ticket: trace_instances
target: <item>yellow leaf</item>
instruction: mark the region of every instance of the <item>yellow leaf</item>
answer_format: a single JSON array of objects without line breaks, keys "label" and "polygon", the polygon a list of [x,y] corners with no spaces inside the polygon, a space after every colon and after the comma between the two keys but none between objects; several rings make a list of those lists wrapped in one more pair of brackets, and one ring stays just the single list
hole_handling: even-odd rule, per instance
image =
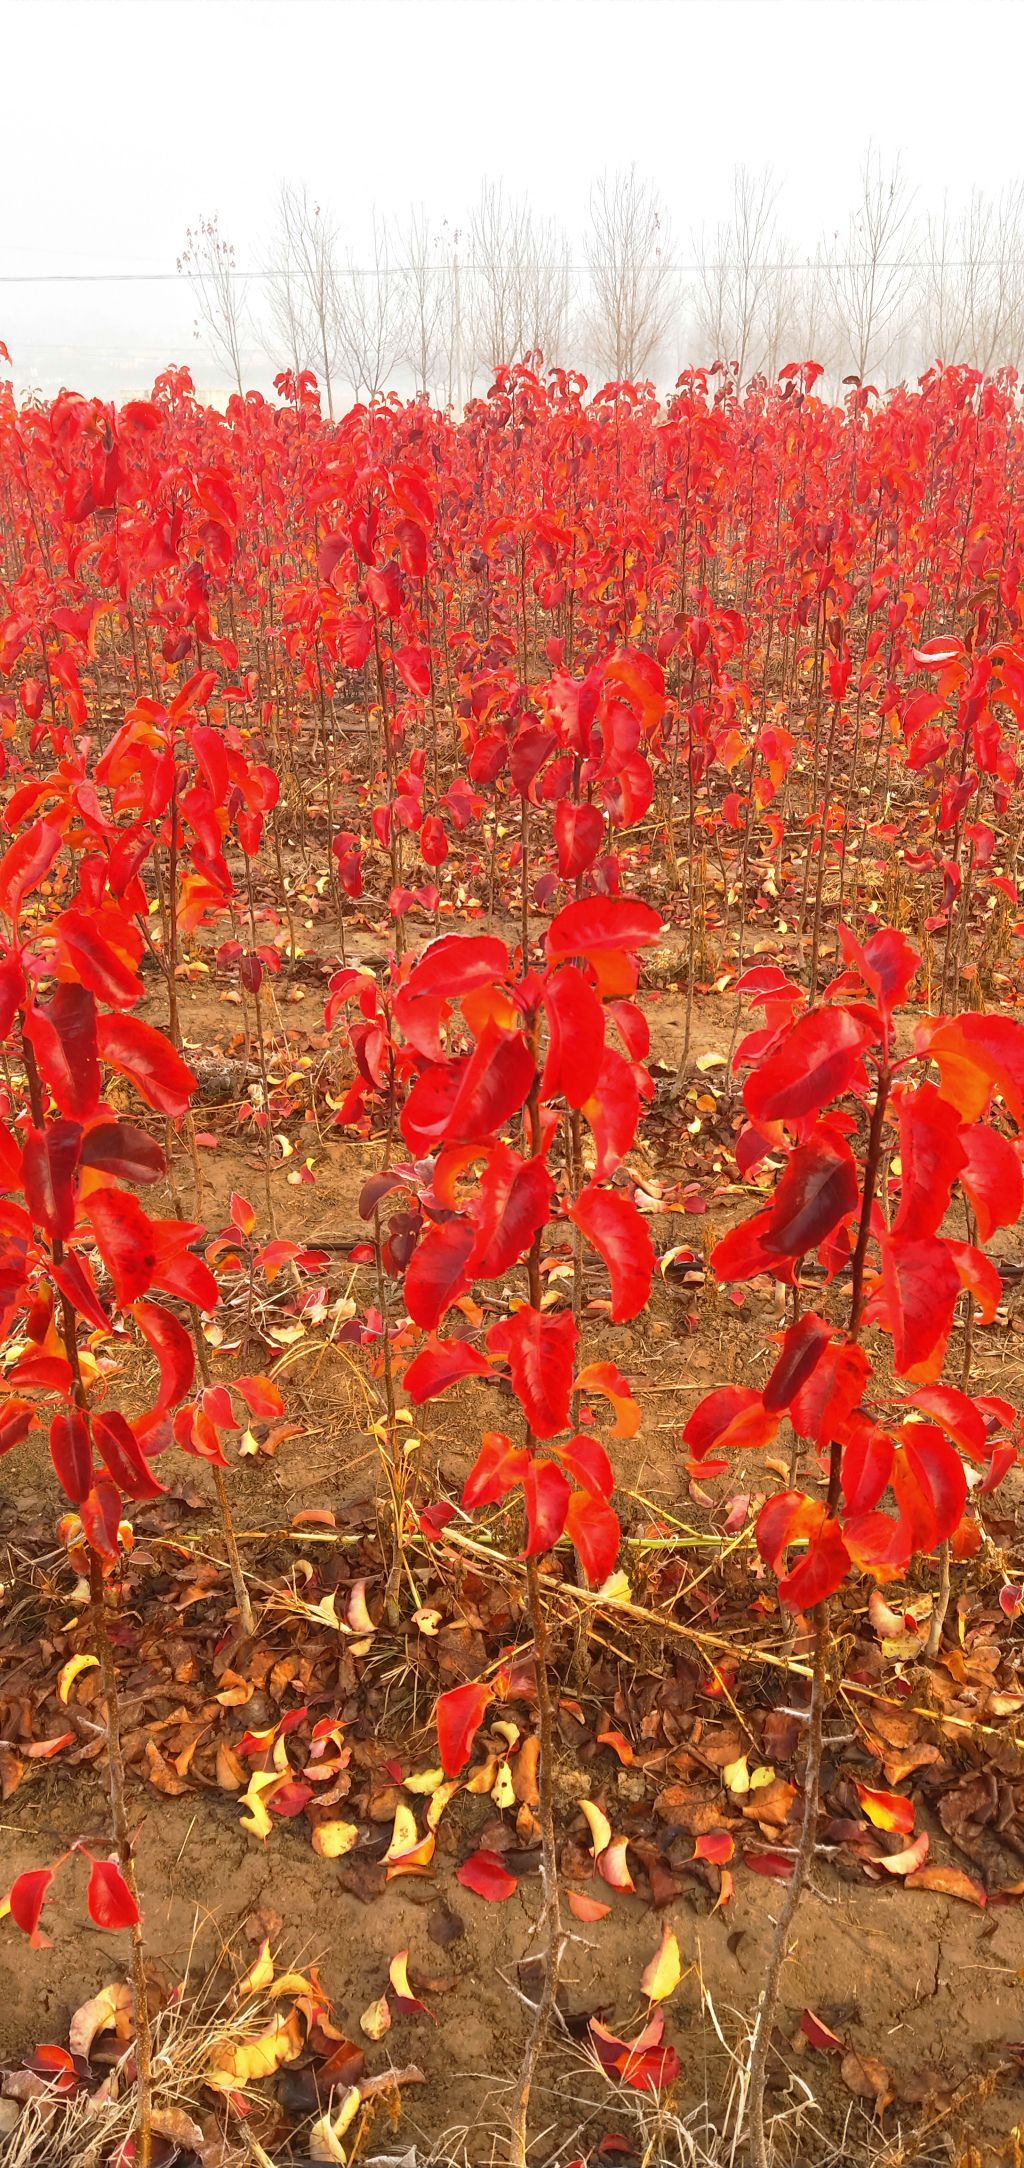
[{"label": "yellow leaf", "polygon": [[419,1830],[412,1809],[403,1802],[399,1802],[396,1811],[392,1837],[384,1859],[389,1861],[402,1858],[415,1848],[419,1841]]},{"label": "yellow leaf", "polygon": [[285,2064],[295,2060],[305,2045],[305,2026],[298,2012],[294,2010],[261,2037],[238,2043],[222,2039],[211,2050],[211,2069],[205,2082],[217,2089],[231,2091],[271,2076]]},{"label": "yellow leaf", "polygon": [[265,1804],[265,1797],[277,1791],[288,1778],[275,1771],[253,1772],[246,1790],[239,1803],[250,1811],[240,1817],[241,1826],[262,1840],[268,1838],[273,1826]]},{"label": "yellow leaf", "polygon": [[455,1779],[441,1785],[430,1799],[426,1814],[428,1828],[431,1832],[435,1831],[449,1801],[462,1788],[459,1780]]},{"label": "yellow leaf", "polygon": [[591,1834],[592,1848],[595,1858],[605,1851],[612,1840],[612,1830],[611,1825],[604,1813],[594,1802],[584,1798],[579,1801],[579,1805],[588,1823]]},{"label": "yellow leaf", "polygon": [[60,1701],[66,1705],[73,1685],[77,1677],[82,1673],[97,1666],[99,1660],[95,1655],[79,1654],[70,1658],[64,1665],[59,1673],[57,1689]]},{"label": "yellow leaf", "polygon": [[391,2026],[390,2008],[386,1996],[382,1995],[364,2011],[359,2021],[360,2027],[369,2039],[379,2041]]},{"label": "yellow leaf", "polygon": [[341,1857],[353,1849],[358,1840],[358,1826],[342,1819],[332,1819],[316,1825],[312,1834],[312,1847],[319,1856],[326,1859]]},{"label": "yellow leaf", "polygon": [[500,1767],[491,1792],[492,1801],[499,1810],[510,1808],[515,1804],[516,1798],[512,1774],[506,1761]]},{"label": "yellow leaf", "polygon": [[744,1754],[724,1767],[722,1773],[724,1783],[729,1790],[737,1794],[743,1794],[749,1791],[751,1782],[747,1759]]},{"label": "yellow leaf", "polygon": [[343,2094],[340,2106],[333,2118],[327,2112],[313,2123],[308,2140],[308,2155],[311,2162],[345,2163],[347,2155],[340,2141],[359,2110],[361,2100],[360,2087],[353,2085]]},{"label": "yellow leaf", "polygon": [[749,1788],[752,1792],[767,1787],[775,1781],[775,1772],[772,1766],[767,1765],[756,1769],[750,1773]]},{"label": "yellow leaf", "polygon": [[93,2044],[100,2033],[113,2030],[120,2039],[129,2039],[132,2031],[132,1991],[126,1984],[112,1984],[103,1988],[76,2010],[69,2027],[68,2042],[71,2053],[88,2058]]},{"label": "yellow leaf", "polygon": [[405,1789],[417,1796],[427,1796],[437,1791],[444,1781],[444,1773],[440,1765],[427,1770],[411,1774],[403,1780]]},{"label": "yellow leaf", "polygon": [[239,1982],[236,1989],[236,1997],[239,2001],[248,1995],[262,1992],[269,1987],[274,1977],[274,1967],[270,1952],[269,1937],[263,1939],[257,1959]]},{"label": "yellow leaf", "polygon": [[643,1972],[641,1983],[642,1991],[651,2001],[660,2003],[672,1995],[679,1984],[682,1974],[681,1962],[678,1942],[675,1934],[666,1922],[663,1927],[659,1949]]}]

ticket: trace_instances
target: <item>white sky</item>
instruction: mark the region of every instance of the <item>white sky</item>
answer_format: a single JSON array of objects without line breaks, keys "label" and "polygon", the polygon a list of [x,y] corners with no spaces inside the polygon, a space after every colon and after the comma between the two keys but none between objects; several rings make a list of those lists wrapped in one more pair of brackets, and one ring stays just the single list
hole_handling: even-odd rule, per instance
[{"label": "white sky", "polygon": [[399,216],[420,201],[432,217],[463,225],[483,176],[501,181],[562,221],[579,249],[591,179],[604,168],[636,162],[668,203],[679,261],[691,259],[693,229],[725,215],[734,162],[772,166],[782,185],[779,220],[804,254],[822,231],[843,227],[869,140],[887,157],[900,152],[922,213],[977,186],[995,193],[1024,172],[1020,116],[1024,14],[1014,0],[619,0],[0,0],[4,78],[0,236],[0,327],[20,384],[116,393],[145,386],[165,360],[186,360],[206,386],[219,374],[193,336],[194,310],[186,284],[11,284],[14,275],[104,271],[173,273],[187,224],[216,211],[243,267],[263,263],[280,180],[307,181],[358,256],[373,206]]}]

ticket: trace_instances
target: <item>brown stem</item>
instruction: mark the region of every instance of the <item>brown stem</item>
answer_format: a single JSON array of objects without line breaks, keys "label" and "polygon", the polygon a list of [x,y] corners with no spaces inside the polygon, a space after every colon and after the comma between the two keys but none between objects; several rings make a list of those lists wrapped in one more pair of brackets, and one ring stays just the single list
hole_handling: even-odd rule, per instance
[{"label": "brown stem", "polygon": [[[769,2053],[789,1935],[813,1859],[819,1796],[825,1690],[829,1641],[830,1601],[827,1597],[813,1609],[814,1634],[802,1829],[791,1876],[772,1936],[752,2038],[746,2108],[754,2168],[769,2168],[769,2153],[764,2123],[764,2101]],[[891,1078],[887,1065],[879,1070],[865,1162],[859,1234],[853,1264],[849,1334],[852,1342],[859,1338],[863,1303],[863,1278],[871,1216],[880,1163],[883,1128]],[[842,1447],[834,1440],[831,1446],[826,1511],[831,1518],[837,1513],[841,1485]]]},{"label": "brown stem", "polygon": [[769,2168],[769,2152],[764,2123],[764,2101],[770,2048],[783,1965],[787,1952],[790,1932],[808,1876],[814,1852],[818,1809],[830,1609],[827,1599],[814,1608],[814,1633],[803,1814],[800,1838],[792,1872],[772,1936],[752,2038],[746,2108],[754,2168]]},{"label": "brown stem", "polygon": [[544,1891],[547,1936],[542,1987],[525,2052],[513,2118],[510,2157],[511,2168],[526,2168],[528,2117],[533,2082],[557,1996],[562,1947],[562,1934],[553,1802],[554,1725],[548,1662],[547,1627],[537,1559],[531,1556],[526,1563],[528,1608],[534,1643],[540,1749],[538,1781]]},{"label": "brown stem", "polygon": [[[228,1490],[223,1470],[213,1463],[212,1471],[233,1588],[240,1623],[246,1638],[253,1638],[255,1631],[255,1624],[241,1558]],[[211,1372],[198,1307],[190,1305],[191,1328],[198,1365],[204,1385],[211,1383]]]},{"label": "brown stem", "polygon": [[107,1752],[112,1826],[120,1871],[132,1897],[138,1917],[130,1929],[138,2105],[137,2156],[140,2168],[149,2168],[152,2155],[152,2038],[145,1965],[145,1953],[133,1846],[127,1815],[119,1698],[113,1649],[108,1629],[102,1565],[97,1553],[90,1551],[90,1589],[93,1626],[107,1713]]}]

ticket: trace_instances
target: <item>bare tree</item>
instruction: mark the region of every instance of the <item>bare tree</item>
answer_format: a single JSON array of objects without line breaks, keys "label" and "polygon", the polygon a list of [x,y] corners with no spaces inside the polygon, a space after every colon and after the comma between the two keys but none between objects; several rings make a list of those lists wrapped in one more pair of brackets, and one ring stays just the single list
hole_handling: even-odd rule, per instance
[{"label": "bare tree", "polygon": [[339,288],[336,229],[318,204],[310,201],[305,186],[300,190],[284,189],[281,198],[289,198],[289,219],[296,264],[301,283],[312,358],[326,395],[329,418],[334,419],[333,380],[338,364],[339,316]]},{"label": "bare tree", "polygon": [[784,343],[785,320],[792,307],[792,290],[775,221],[778,187],[768,170],[755,174],[741,164],[734,173],[732,210],[729,219],[719,225],[710,245],[702,237],[697,247],[698,265],[697,314],[705,350],[719,360],[734,364],[739,382],[772,362]]},{"label": "bare tree", "polygon": [[445,308],[448,298],[446,277],[435,259],[439,240],[432,231],[423,206],[411,210],[402,243],[401,259],[406,288],[406,325],[408,340],[408,356],[418,393],[430,393],[443,353]]},{"label": "bare tree", "polygon": [[869,152],[863,171],[860,197],[849,218],[845,241],[839,239],[827,269],[830,303],[841,364],[862,382],[870,371],[882,372],[897,348],[907,321],[914,288],[912,194],[897,161],[886,169],[876,152]]},{"label": "bare tree", "polygon": [[465,331],[464,310],[464,272],[461,259],[462,235],[459,228],[449,229],[445,220],[441,234],[441,264],[439,272],[443,296],[439,333],[438,369],[445,405],[459,412],[463,404],[463,372]]},{"label": "bare tree", "polygon": [[790,352],[784,359],[799,362],[812,360],[820,363],[827,372],[832,370],[835,354],[835,336],[829,304],[829,280],[824,243],[818,242],[813,259],[809,259],[794,276],[793,310],[790,328]]},{"label": "bare tree", "polygon": [[591,287],[591,333],[599,365],[615,381],[635,381],[643,375],[662,344],[677,307],[677,278],[670,261],[670,236],[667,217],[653,188],[630,169],[602,176],[591,192],[587,258]]},{"label": "bare tree", "polygon": [[293,190],[283,184],[279,201],[278,226],[267,260],[267,291],[272,330],[271,341],[265,341],[272,360],[279,363],[282,357],[297,376],[309,366],[312,358],[312,341],[306,292],[300,264]]},{"label": "bare tree", "polygon": [[499,367],[519,359],[526,352],[540,350],[549,361],[561,359],[567,325],[571,289],[567,242],[552,220],[536,221],[526,200],[506,198],[500,183],[483,182],[469,231],[471,235],[474,352],[492,376]]},{"label": "bare tree", "polygon": [[937,357],[948,362],[966,362],[986,373],[1019,359],[1024,331],[1024,188],[1016,183],[995,204],[975,190],[958,220],[951,220],[945,200],[940,218],[928,221],[928,255],[924,318],[929,362]]},{"label": "bare tree", "polygon": [[368,263],[358,267],[351,258],[338,280],[336,325],[338,350],[346,376],[358,398],[365,394],[372,397],[384,389],[408,345],[404,284],[400,270],[392,263],[387,227],[374,210]]},{"label": "bare tree", "polygon": [[241,337],[246,314],[247,284],[236,271],[234,246],[221,234],[216,212],[211,218],[201,217],[197,227],[186,231],[185,244],[176,269],[189,278],[197,308],[196,338],[205,331],[218,361],[225,365],[238,392],[242,391]]}]

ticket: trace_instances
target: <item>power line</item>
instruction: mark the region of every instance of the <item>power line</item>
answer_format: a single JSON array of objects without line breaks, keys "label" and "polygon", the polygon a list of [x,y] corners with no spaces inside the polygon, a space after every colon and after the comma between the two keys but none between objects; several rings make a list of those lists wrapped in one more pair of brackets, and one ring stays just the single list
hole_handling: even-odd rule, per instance
[{"label": "power line", "polygon": [[[875,271],[983,270],[999,268],[1003,259],[942,259],[858,261],[846,260],[815,262],[808,259],[758,263],[756,267],[760,273]],[[51,272],[47,273],[0,273],[0,285],[143,284],[192,282],[189,272],[97,272],[89,273]],[[337,271],[338,278],[388,279],[415,275],[412,266],[348,266]],[[217,274],[234,282],[278,282],[295,278],[295,271],[230,269]],[[415,274],[442,275],[457,269],[460,274],[485,275],[493,266],[460,261],[416,267]],[[666,263],[663,268],[674,275],[693,275],[704,272],[719,273],[734,267],[730,263],[716,262]],[[588,276],[604,266],[560,262],[536,265],[540,273]]]}]

